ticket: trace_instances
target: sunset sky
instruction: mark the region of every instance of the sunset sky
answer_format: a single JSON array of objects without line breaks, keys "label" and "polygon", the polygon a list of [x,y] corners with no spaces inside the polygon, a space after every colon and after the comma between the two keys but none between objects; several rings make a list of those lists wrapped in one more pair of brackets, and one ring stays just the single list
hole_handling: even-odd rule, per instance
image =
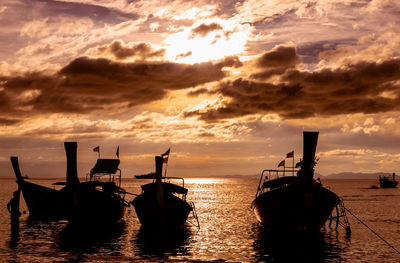
[{"label": "sunset sky", "polygon": [[78,167],[80,176],[84,176],[94,164],[98,154],[91,150],[99,144],[103,158],[114,158],[116,149],[119,144],[123,177],[154,171],[154,156],[172,148],[167,174],[173,176],[252,175],[268,168],[275,168],[288,152],[295,150],[296,162],[302,152],[302,130],[320,130],[317,154],[320,159],[316,171],[324,175],[346,171],[361,172],[400,172],[400,2],[385,0],[322,0],[318,1],[278,0],[221,1],[203,0],[190,1],[138,0],[34,1],[6,0],[0,2],[0,176],[13,176],[9,156],[18,155],[23,174],[35,176],[45,175],[64,176],[66,163],[63,141],[78,141]]}]

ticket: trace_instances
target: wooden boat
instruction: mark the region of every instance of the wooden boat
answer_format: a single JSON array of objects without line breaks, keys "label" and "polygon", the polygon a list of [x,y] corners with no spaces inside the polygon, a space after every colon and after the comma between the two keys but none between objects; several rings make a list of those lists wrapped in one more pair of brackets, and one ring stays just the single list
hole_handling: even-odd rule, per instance
[{"label": "wooden boat", "polygon": [[393,173],[392,178],[388,176],[379,176],[379,183],[381,188],[396,188],[398,183],[398,182],[395,178],[395,173]]},{"label": "wooden boat", "polygon": [[[318,136],[318,132],[304,132],[303,147],[303,159],[301,163],[301,167],[296,176],[278,176],[285,171],[277,170],[265,170],[262,172],[255,199],[252,203],[252,207],[255,213],[257,220],[269,228],[277,230],[314,231],[319,231],[324,225],[331,214],[332,210],[339,204],[340,198],[333,192],[322,186],[321,182],[314,179],[315,154]],[[270,178],[273,174],[277,175],[275,179]]]},{"label": "wooden boat", "polygon": [[120,163],[120,159],[99,159],[86,177],[86,181],[81,183],[74,188],[74,202],[73,213],[70,222],[75,225],[91,226],[108,225],[118,223],[123,219],[126,209],[129,205],[125,198],[126,191],[121,186],[121,171],[118,167]]},{"label": "wooden boat", "polygon": [[[171,177],[162,177],[163,160],[163,156],[156,156],[155,159],[156,172],[140,176],[135,177],[139,179],[153,179],[152,183],[141,185],[142,193],[131,202],[135,208],[138,217],[141,224],[145,227],[156,229],[174,228],[183,226],[187,220],[190,212],[193,211],[194,207],[193,203],[188,203],[186,200],[186,195],[188,190],[184,187],[184,182],[183,178]],[[182,179],[182,186],[168,182],[172,179]]]},{"label": "wooden boat", "polygon": [[[10,157],[19,189],[21,190],[29,212],[29,218],[33,220],[54,220],[67,219],[70,217],[72,210],[72,187],[79,182],[78,178],[73,176],[70,163],[73,162],[73,156],[75,155],[76,160],[76,152],[77,145],[73,142],[64,142],[67,158],[67,182],[62,182],[54,183],[54,185],[63,185],[64,187],[60,190],[55,189],[30,182],[25,180],[27,178],[22,176],[19,168],[18,157],[14,156]],[[75,162],[75,170],[76,168],[76,161]]]},{"label": "wooden boat", "polygon": [[[18,157],[11,157],[11,160],[17,180],[18,185],[22,192],[29,211],[29,217],[34,220],[57,220],[66,219],[70,222],[76,225],[94,226],[102,224],[106,224],[119,222],[123,217],[128,204],[125,200],[125,190],[120,187],[121,181],[121,172],[118,166],[120,162],[119,159],[98,159],[96,164],[90,172],[90,178],[83,182],[79,181],[77,170],[77,142],[64,142],[67,159],[67,163],[66,182],[59,182],[53,183],[54,186],[59,185],[64,186],[59,190],[29,182],[24,179],[21,174],[18,163]],[[108,178],[108,180],[100,180],[103,176]]]}]

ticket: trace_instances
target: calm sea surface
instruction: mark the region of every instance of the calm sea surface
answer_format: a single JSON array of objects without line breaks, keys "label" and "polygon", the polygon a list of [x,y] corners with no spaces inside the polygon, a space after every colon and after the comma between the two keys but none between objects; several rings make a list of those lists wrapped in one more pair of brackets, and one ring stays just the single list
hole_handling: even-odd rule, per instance
[{"label": "calm sea surface", "polygon": [[[17,187],[14,179],[0,179],[0,262],[128,262],[132,261],[143,262],[183,262],[400,262],[400,255],[348,214],[353,234],[348,238],[342,228],[337,232],[328,228],[320,234],[295,236],[286,234],[279,236],[267,233],[259,226],[250,207],[259,179],[228,178],[224,179],[185,179],[185,185],[189,190],[187,200],[195,202],[201,226],[200,230],[190,225],[175,233],[154,234],[143,232],[132,206],[129,210],[123,224],[104,233],[100,230],[96,233],[70,233],[66,231],[66,222],[45,223],[27,221],[27,213],[22,216],[20,226],[20,238],[11,240],[10,229],[10,220],[6,205]],[[378,183],[373,180],[326,180],[322,183],[342,197],[346,207],[400,251],[400,189],[374,189],[370,187]],[[140,181],[127,179],[122,184],[128,192],[140,193]],[[56,180],[30,180],[40,184],[49,186]],[[21,210],[26,210],[25,202],[21,198]]]}]

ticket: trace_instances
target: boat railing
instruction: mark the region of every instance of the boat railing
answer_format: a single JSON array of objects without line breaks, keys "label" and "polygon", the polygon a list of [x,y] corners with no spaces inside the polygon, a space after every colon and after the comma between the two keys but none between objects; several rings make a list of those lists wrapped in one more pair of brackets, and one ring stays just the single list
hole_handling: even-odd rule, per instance
[{"label": "boat railing", "polygon": [[298,169],[288,168],[290,169],[267,169],[262,171],[259,182],[256,194],[256,197],[264,191],[263,186],[264,182],[282,177],[289,175],[293,176],[297,174]]},{"label": "boat railing", "polygon": [[115,174],[109,173],[87,173],[86,176],[86,181],[100,182],[101,181],[107,181],[107,180],[104,180],[103,178],[108,175],[108,181],[108,182],[114,182],[119,188],[121,184],[121,178],[122,174],[120,169],[119,168]]},{"label": "boat railing", "polygon": [[163,180],[169,182],[172,180],[170,179],[175,180],[180,180],[182,181],[182,185],[183,189],[185,187],[184,184],[184,178],[180,177],[162,177]]}]

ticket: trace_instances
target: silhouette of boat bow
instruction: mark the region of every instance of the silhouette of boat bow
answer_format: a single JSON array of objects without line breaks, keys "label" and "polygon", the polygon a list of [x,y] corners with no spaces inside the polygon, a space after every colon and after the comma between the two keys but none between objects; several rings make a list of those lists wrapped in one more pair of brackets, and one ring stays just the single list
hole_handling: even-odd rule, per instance
[{"label": "silhouette of boat bow", "polygon": [[[187,202],[186,199],[187,189],[181,186],[167,182],[170,179],[182,179],[184,178],[162,177],[163,156],[156,156],[155,159],[156,173],[153,173],[141,176],[135,176],[139,179],[153,179],[153,182],[148,184],[142,185],[142,193],[131,202],[134,207],[140,222],[143,226],[156,229],[165,228],[174,228],[184,226],[189,214],[193,209],[192,205]],[[174,194],[181,194],[183,198],[181,198]]]},{"label": "silhouette of boat bow", "polygon": [[[93,226],[119,222],[123,217],[128,204],[125,200],[125,190],[120,187],[121,179],[121,172],[118,166],[120,162],[119,159],[98,159],[96,164],[90,172],[90,179],[85,182],[80,183],[77,172],[77,142],[64,142],[67,159],[67,163],[66,182],[57,182],[52,185],[63,185],[64,187],[59,190],[26,181],[22,176],[19,168],[18,157],[11,157],[11,162],[17,179],[17,183],[22,192],[29,211],[29,218],[35,220],[57,220],[68,219],[72,224],[79,225]],[[108,176],[109,181],[100,181],[101,176]]]},{"label": "silhouette of boat bow", "polygon": [[[25,180],[28,177],[22,177],[19,166],[18,157],[14,156],[10,157],[19,188],[22,192],[29,212],[29,219],[34,220],[53,221],[65,219],[69,219],[72,213],[73,205],[73,187],[78,179],[77,176],[75,179],[70,162],[74,155],[76,160],[76,151],[77,146],[76,142],[64,142],[67,158],[67,178],[66,182],[57,182],[52,185],[63,185],[64,187],[59,190],[30,182]],[[75,162],[75,171],[76,169],[76,161]]]},{"label": "silhouette of boat bow", "polygon": [[121,183],[121,170],[118,168],[120,161],[119,159],[98,159],[95,165],[87,176],[86,182],[83,182],[76,186],[74,193],[75,202],[73,214],[70,222],[78,225],[91,226],[108,225],[118,223],[123,219],[126,209],[129,205],[125,198],[126,191],[120,187]]},{"label": "silhouette of boat bow", "polygon": [[297,176],[285,176],[272,179],[263,175],[267,172],[271,175],[275,172],[278,177],[280,170],[265,170],[262,172],[255,199],[252,203],[252,207],[255,213],[257,220],[266,226],[275,229],[301,231],[319,231],[331,214],[332,210],[340,201],[339,197],[334,193],[326,188],[318,181],[313,178],[315,162],[315,154],[318,137],[318,132],[304,132],[303,145],[303,158],[300,170],[297,172]]}]

